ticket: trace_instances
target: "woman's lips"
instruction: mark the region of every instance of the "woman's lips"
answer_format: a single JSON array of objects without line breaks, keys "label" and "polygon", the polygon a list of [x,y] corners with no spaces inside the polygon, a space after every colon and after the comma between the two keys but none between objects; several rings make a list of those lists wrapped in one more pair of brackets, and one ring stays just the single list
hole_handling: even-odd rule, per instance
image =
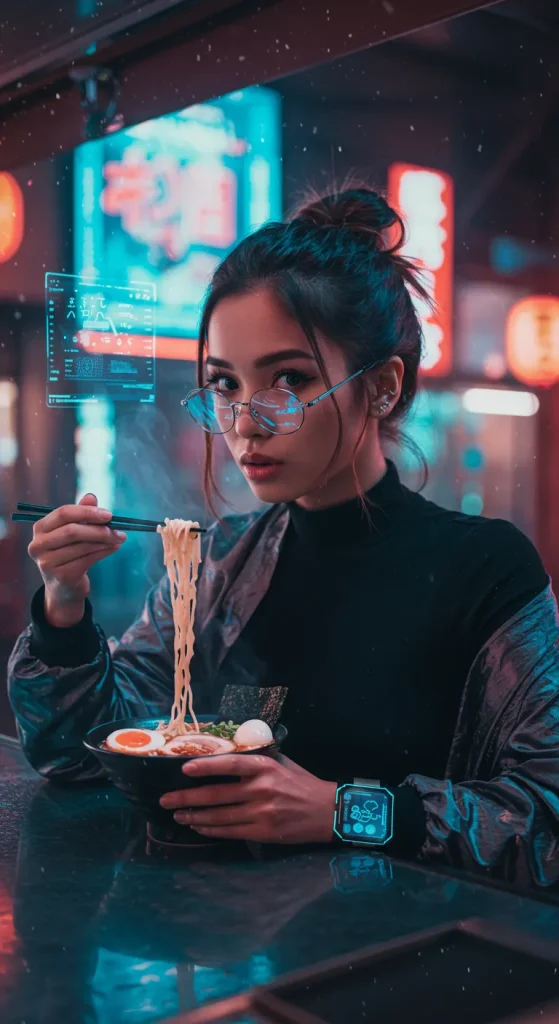
[{"label": "woman's lips", "polygon": [[266,482],[277,476],[281,471],[283,464],[279,462],[269,463],[253,463],[245,462],[242,467],[248,479],[257,482]]}]

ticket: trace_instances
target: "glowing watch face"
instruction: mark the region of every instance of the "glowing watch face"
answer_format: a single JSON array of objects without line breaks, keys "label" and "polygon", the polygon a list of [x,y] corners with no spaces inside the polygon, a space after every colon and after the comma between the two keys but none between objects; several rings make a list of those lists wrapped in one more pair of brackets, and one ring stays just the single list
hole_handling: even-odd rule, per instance
[{"label": "glowing watch face", "polygon": [[392,821],[393,799],[392,794],[381,788],[363,787],[350,784],[339,787],[338,791],[337,810],[334,831],[344,841],[382,845],[388,842],[392,837]]}]

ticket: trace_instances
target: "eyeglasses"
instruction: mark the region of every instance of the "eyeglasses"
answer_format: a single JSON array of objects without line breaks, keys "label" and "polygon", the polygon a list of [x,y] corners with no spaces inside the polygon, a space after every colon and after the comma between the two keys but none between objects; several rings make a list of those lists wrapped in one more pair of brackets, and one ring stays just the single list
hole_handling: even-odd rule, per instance
[{"label": "eyeglasses", "polygon": [[263,389],[254,393],[248,402],[230,402],[222,392],[208,387],[192,390],[181,403],[186,407],[195,423],[205,431],[214,434],[224,434],[231,430],[242,407],[248,407],[250,413],[257,425],[274,434],[288,434],[296,432],[303,425],[305,409],[313,407],[347,383],[378,364],[378,360],[361,369],[314,399],[303,403],[290,390],[278,388]]}]

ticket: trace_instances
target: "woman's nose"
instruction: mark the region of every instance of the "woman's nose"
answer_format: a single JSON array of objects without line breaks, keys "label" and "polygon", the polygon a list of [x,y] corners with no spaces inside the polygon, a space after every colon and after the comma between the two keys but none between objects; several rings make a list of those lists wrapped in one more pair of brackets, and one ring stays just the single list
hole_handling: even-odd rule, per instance
[{"label": "woman's nose", "polygon": [[235,408],[236,412],[235,421],[235,428],[237,435],[244,439],[248,439],[259,436],[269,436],[269,432],[260,426],[253,417],[248,406],[239,404]]}]

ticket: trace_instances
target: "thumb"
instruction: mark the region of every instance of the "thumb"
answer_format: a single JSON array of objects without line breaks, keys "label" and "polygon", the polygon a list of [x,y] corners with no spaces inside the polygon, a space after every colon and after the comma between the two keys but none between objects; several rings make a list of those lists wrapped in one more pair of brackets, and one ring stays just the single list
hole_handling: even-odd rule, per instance
[{"label": "thumb", "polygon": [[97,506],[98,504],[97,498],[95,494],[88,492],[80,499],[78,504],[81,505]]}]

